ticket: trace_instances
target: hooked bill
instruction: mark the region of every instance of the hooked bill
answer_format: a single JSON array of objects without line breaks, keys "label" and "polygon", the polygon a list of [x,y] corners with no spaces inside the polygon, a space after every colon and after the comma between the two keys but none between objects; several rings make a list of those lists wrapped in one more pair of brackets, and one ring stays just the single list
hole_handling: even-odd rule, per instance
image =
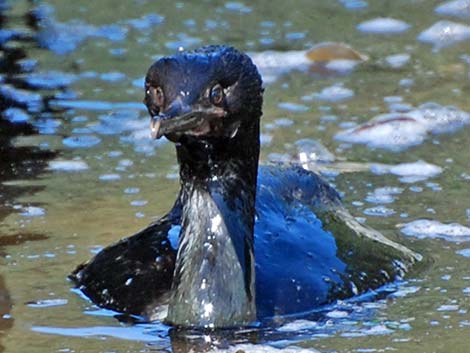
[{"label": "hooked bill", "polygon": [[151,118],[150,125],[151,131],[151,135],[153,139],[157,139],[161,137],[161,136],[159,133],[160,128],[161,124],[161,120],[159,119]]}]

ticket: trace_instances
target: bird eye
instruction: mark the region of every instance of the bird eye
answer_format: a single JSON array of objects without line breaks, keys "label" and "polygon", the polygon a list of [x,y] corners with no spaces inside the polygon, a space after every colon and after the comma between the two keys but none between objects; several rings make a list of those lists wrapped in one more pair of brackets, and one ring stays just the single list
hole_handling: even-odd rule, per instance
[{"label": "bird eye", "polygon": [[146,95],[149,97],[151,102],[159,107],[163,107],[165,98],[164,95],[163,90],[159,87],[154,88],[156,87],[149,86],[146,91]]},{"label": "bird eye", "polygon": [[224,96],[224,92],[222,86],[219,84],[215,84],[211,89],[210,94],[210,98],[211,102],[215,105],[219,105],[222,103]]}]

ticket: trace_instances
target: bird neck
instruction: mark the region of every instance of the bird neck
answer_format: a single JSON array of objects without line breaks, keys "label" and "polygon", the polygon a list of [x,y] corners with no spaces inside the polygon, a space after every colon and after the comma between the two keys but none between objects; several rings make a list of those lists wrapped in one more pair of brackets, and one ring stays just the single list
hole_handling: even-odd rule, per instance
[{"label": "bird neck", "polygon": [[181,195],[183,207],[179,243],[167,321],[175,325],[199,327],[222,327],[245,326],[256,320],[253,239],[256,187],[259,151],[259,121],[256,126],[243,134],[239,134],[225,141],[196,140],[184,142],[176,146],[180,170],[182,191]]}]

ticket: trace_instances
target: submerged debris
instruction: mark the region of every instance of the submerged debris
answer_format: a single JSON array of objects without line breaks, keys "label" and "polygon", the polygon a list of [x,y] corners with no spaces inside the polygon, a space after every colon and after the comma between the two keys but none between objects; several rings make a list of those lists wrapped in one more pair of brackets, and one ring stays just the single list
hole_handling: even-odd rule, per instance
[{"label": "submerged debris", "polygon": [[317,62],[327,62],[337,60],[365,61],[369,59],[367,56],[358,52],[348,45],[344,43],[327,42],[323,42],[316,45],[306,52],[306,56],[311,60]]}]

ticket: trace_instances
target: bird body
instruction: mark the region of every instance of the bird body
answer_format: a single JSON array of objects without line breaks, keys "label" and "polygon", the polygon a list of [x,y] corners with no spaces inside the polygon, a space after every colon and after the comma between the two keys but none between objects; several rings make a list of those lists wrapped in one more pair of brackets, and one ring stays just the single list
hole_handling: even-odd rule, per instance
[{"label": "bird body", "polygon": [[175,143],[180,171],[181,189],[174,206],[168,214],[140,232],[104,249],[89,262],[77,268],[71,277],[79,288],[98,305],[121,312],[153,318],[167,304],[166,322],[177,326],[218,328],[247,325],[280,315],[299,315],[329,303],[371,290],[402,277],[419,256],[406,248],[389,240],[376,231],[361,225],[343,208],[338,193],[318,175],[294,166],[258,166],[259,150],[259,121],[261,116],[262,94],[261,77],[248,56],[232,48],[223,46],[208,46],[195,51],[161,59],[151,66],[146,77],[146,104],[151,116],[152,135],[157,139],[163,135]]}]

